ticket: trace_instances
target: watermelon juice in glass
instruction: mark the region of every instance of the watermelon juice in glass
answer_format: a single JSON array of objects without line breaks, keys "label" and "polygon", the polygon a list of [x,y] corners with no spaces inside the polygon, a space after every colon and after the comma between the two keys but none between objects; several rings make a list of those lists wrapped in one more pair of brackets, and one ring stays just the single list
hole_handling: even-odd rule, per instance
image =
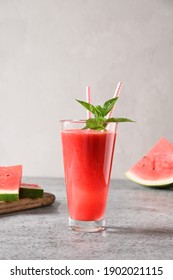
[{"label": "watermelon juice in glass", "polygon": [[132,121],[126,118],[115,118],[111,117],[113,108],[118,98],[117,96],[105,102],[103,106],[94,106],[91,104],[83,101],[77,100],[79,103],[92,113],[87,120],[61,120],[61,134],[63,154],[66,188],[69,214],[69,227],[74,230],[84,232],[97,232],[105,229],[105,213],[107,201],[109,185],[113,159],[117,128],[117,123],[122,122],[127,122]]},{"label": "watermelon juice in glass", "polygon": [[83,130],[86,121],[78,120],[80,121],[70,120],[65,120],[61,122],[61,132],[63,152],[64,166],[67,196],[69,215],[69,224],[70,228],[78,231],[95,232],[104,230],[105,226],[105,220],[104,218],[107,200],[113,157],[116,135],[116,123],[109,124],[109,129],[105,131],[87,129]]}]

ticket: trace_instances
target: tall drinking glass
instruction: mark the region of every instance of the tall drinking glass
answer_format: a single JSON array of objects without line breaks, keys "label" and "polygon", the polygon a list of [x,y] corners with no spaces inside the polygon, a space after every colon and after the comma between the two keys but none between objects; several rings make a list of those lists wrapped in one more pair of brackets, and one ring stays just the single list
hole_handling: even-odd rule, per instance
[{"label": "tall drinking glass", "polygon": [[97,232],[105,229],[105,215],[111,171],[116,137],[116,133],[117,123],[109,123],[105,131],[100,131],[88,129],[83,129],[85,126],[85,120],[61,120],[61,133],[63,156],[65,177],[67,197],[69,216],[69,227],[74,230],[82,232]]}]

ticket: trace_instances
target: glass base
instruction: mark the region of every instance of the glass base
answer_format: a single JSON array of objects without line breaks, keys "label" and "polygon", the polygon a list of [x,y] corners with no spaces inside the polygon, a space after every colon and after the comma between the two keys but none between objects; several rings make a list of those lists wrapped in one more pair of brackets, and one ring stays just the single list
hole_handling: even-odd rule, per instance
[{"label": "glass base", "polygon": [[75,220],[70,217],[69,218],[69,225],[70,229],[78,232],[99,232],[105,230],[105,219],[103,218],[97,221],[83,221]]}]

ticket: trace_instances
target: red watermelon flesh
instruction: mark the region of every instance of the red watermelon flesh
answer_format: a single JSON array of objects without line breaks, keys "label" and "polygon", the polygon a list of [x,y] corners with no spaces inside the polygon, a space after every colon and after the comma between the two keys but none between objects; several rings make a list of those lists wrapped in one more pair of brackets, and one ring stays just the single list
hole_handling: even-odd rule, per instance
[{"label": "red watermelon flesh", "polygon": [[167,139],[163,138],[161,138],[151,150],[133,166],[127,171],[125,175],[131,180],[137,183],[148,186],[161,186],[168,185],[173,183],[173,144],[170,143]]},{"label": "red watermelon flesh", "polygon": [[0,167],[0,201],[11,201],[18,200],[19,198],[19,191],[22,174],[22,165],[15,165],[17,166]]}]

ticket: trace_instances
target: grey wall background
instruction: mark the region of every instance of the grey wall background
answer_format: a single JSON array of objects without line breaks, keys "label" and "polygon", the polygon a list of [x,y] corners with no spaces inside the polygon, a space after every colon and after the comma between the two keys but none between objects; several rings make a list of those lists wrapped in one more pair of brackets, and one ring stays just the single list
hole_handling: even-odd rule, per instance
[{"label": "grey wall background", "polygon": [[59,128],[59,120],[66,118],[85,118],[85,111],[76,103],[75,98],[85,99],[85,86],[91,85],[93,103],[100,104],[112,97],[118,81],[122,79],[124,86],[116,110],[116,116],[126,116],[136,120],[136,124],[123,124],[119,126],[112,177],[120,178],[124,177],[124,172],[144,154],[163,135],[173,142],[172,122],[173,88],[173,1],[168,0],[44,0],[0,0],[0,166],[23,163],[23,175],[28,176],[63,176],[63,169]]}]

